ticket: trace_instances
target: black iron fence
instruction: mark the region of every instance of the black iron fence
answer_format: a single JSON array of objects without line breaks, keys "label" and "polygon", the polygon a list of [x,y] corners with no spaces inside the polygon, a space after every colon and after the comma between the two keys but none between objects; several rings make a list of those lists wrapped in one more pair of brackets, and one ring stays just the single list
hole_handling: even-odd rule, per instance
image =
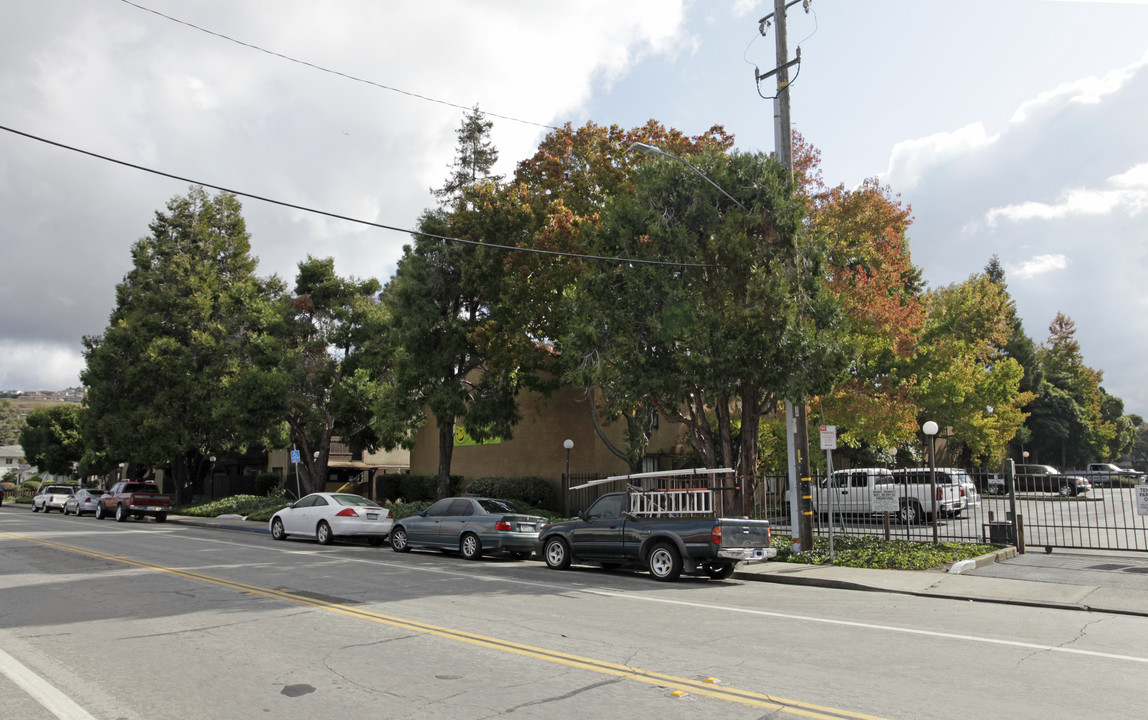
[{"label": "black iron fence", "polygon": [[[1110,484],[1073,495],[1061,494],[1055,490],[1023,491],[1010,495],[1001,483],[990,485],[974,473],[978,491],[972,496],[966,495],[964,507],[956,512],[937,512],[935,518],[937,540],[944,542],[960,542],[1010,544],[1019,538],[1029,548],[1064,548],[1148,551],[1148,515],[1140,515],[1138,503],[1144,503],[1144,489],[1130,484]],[[898,512],[870,512],[874,499],[868,490],[857,488],[853,506],[843,507],[827,502],[815,509],[812,520],[815,537],[827,537],[830,531],[840,535],[875,534],[916,541],[932,541],[934,537],[934,517],[927,506],[921,515],[908,521]],[[756,517],[770,519],[775,535],[793,534],[788,492],[788,477],[772,475],[757,478],[755,494]],[[824,483],[824,476],[814,476],[810,482],[815,486]],[[1020,538],[1012,534],[1015,526]]]}]

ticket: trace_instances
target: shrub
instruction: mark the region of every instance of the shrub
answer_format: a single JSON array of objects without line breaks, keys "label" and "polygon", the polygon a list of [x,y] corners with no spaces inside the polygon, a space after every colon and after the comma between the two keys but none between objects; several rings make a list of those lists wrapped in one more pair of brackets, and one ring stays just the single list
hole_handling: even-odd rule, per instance
[{"label": "shrub", "polygon": [[[887,540],[875,535],[845,536],[835,538],[835,566],[846,567],[912,570],[923,570],[940,567],[944,564],[966,559],[971,559],[996,549],[991,546],[947,542],[943,543],[915,542],[903,540]],[[821,565],[830,563],[829,542],[827,538],[814,538],[814,546],[812,550],[798,554],[792,554],[789,537],[774,537],[773,546],[778,549],[777,561]]]},{"label": "shrub", "polygon": [[[437,497],[438,479],[437,475],[412,475],[408,473],[383,475],[377,478],[378,497],[384,498],[388,500],[402,500],[406,502],[435,501]],[[462,477],[457,475],[450,475],[450,495],[456,495],[462,483]]]},{"label": "shrub", "polygon": [[256,494],[265,496],[269,495],[276,489],[280,482],[280,476],[276,473],[264,471],[258,474],[255,480],[256,490]]},{"label": "shrub", "polygon": [[552,510],[558,509],[558,495],[552,484],[541,478],[528,476],[515,478],[497,477],[477,478],[466,485],[466,492],[470,494],[520,501],[530,506]]}]

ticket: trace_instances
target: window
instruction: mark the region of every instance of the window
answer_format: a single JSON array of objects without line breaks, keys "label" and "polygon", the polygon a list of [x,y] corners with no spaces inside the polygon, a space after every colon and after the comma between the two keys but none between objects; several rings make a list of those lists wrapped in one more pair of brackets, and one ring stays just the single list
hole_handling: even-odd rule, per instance
[{"label": "window", "polygon": [[449,516],[469,516],[474,514],[474,509],[470,500],[466,499],[455,499],[450,504],[445,514]]},{"label": "window", "polygon": [[611,519],[620,517],[623,509],[624,495],[608,495],[600,499],[592,505],[588,512],[589,519]]},{"label": "window", "polygon": [[482,499],[477,502],[485,512],[492,514],[517,513],[525,513],[526,511],[510,501],[498,499]]},{"label": "window", "polygon": [[447,511],[452,501],[451,499],[445,499],[437,502],[425,511],[424,516],[443,516],[447,514]]}]

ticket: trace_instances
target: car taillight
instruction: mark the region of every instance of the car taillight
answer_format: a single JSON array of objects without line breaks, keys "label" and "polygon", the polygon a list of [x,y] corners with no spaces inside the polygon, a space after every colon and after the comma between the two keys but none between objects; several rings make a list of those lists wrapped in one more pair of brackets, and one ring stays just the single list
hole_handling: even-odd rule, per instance
[{"label": "car taillight", "polygon": [[964,487],[962,486],[960,489],[960,494],[962,497],[966,497],[966,491]]},{"label": "car taillight", "polygon": [[337,513],[335,517],[358,517],[358,513],[352,508],[345,508],[345,509]]},{"label": "car taillight", "polygon": [[495,530],[500,531],[512,531],[511,523],[504,521],[497,521],[495,524]]},{"label": "car taillight", "polygon": [[715,525],[712,531],[711,538],[711,542],[715,545],[720,546],[722,539],[722,525]]},{"label": "car taillight", "polygon": [[937,495],[936,499],[939,501],[943,500],[943,488],[939,487],[937,489]]}]

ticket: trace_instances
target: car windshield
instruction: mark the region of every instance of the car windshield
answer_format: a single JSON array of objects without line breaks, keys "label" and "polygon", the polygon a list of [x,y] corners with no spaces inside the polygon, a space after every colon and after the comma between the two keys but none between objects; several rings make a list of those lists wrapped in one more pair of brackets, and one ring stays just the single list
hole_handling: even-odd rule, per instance
[{"label": "car windshield", "polygon": [[508,500],[496,499],[479,499],[477,502],[485,512],[492,514],[509,513],[526,514],[527,512],[524,508]]},{"label": "car windshield", "polygon": [[362,496],[349,494],[337,494],[332,496],[335,502],[342,506],[361,507],[370,507],[379,508],[380,506],[373,501]]},{"label": "car windshield", "polygon": [[73,488],[66,486],[54,486],[47,488],[46,492],[53,494],[69,494],[73,492]]}]

